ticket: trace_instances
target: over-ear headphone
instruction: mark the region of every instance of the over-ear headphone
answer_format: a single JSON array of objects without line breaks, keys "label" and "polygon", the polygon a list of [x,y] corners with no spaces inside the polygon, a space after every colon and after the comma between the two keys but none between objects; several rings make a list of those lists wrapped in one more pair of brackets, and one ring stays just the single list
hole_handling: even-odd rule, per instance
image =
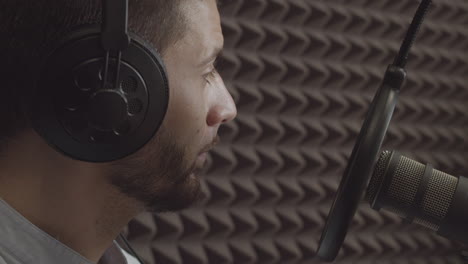
[{"label": "over-ear headphone", "polygon": [[47,58],[41,70],[36,86],[30,110],[31,122],[35,130],[54,148],[72,158],[92,162],[106,162],[122,158],[135,152],[147,143],[153,136],[161,125],[167,110],[169,99],[169,87],[163,62],[158,52],[142,39],[127,30],[128,18],[128,0],[102,0],[102,26],[92,25],[85,26],[66,35]]}]

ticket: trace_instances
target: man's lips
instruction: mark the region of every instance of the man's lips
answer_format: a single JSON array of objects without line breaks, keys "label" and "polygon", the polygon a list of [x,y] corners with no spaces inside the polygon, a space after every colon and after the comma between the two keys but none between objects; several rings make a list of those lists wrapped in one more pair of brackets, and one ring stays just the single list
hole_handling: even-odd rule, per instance
[{"label": "man's lips", "polygon": [[206,162],[208,154],[208,152],[204,152],[198,155],[195,163],[197,168],[200,169],[202,169],[204,166]]},{"label": "man's lips", "polygon": [[206,146],[201,150],[199,155],[200,155],[211,150],[214,146],[218,144],[220,140],[220,137],[217,135],[213,140],[211,143]]},{"label": "man's lips", "polygon": [[201,162],[199,163],[203,163],[205,162],[207,158],[208,152],[204,152],[198,155],[200,156],[197,157],[197,161]]},{"label": "man's lips", "polygon": [[209,145],[202,149],[198,155],[196,161],[196,167],[200,168],[204,168],[203,167],[207,159],[208,153],[213,147],[219,143],[220,139],[218,135],[217,135]]}]

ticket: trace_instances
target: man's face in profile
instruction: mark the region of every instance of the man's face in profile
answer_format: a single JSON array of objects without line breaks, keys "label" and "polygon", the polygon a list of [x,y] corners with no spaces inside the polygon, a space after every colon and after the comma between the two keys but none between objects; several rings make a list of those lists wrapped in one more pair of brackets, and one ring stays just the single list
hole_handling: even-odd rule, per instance
[{"label": "man's face in profile", "polygon": [[236,108],[233,101],[222,80],[214,68],[214,63],[217,55],[222,48],[224,39],[222,34],[219,15],[215,0],[189,0],[182,3],[182,11],[187,20],[187,29],[183,37],[174,45],[169,47],[163,56],[169,78],[170,98],[168,111],[161,127],[157,133],[147,145],[136,153],[119,161],[110,164],[111,182],[127,195],[141,202],[151,211],[159,211],[176,210],[184,208],[201,198],[200,182],[197,176],[203,167],[206,159],[206,152],[218,142],[217,133],[219,126],[224,122],[232,120],[236,114]]}]

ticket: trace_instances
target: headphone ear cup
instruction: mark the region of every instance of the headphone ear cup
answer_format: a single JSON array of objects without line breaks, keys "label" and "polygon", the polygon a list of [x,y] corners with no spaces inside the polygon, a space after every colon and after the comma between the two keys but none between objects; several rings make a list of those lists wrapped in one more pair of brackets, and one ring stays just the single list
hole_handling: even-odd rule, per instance
[{"label": "headphone ear cup", "polygon": [[106,77],[105,71],[105,52],[101,46],[101,37],[99,29],[87,27],[68,35],[47,59],[37,83],[30,113],[34,129],[53,147],[69,157],[80,160],[94,162],[106,162],[116,160],[132,154],[145,145],[154,135],[161,125],[167,111],[169,100],[169,90],[167,77],[162,58],[150,45],[133,35],[128,49],[122,51],[119,73],[115,72],[117,59],[110,58]]}]

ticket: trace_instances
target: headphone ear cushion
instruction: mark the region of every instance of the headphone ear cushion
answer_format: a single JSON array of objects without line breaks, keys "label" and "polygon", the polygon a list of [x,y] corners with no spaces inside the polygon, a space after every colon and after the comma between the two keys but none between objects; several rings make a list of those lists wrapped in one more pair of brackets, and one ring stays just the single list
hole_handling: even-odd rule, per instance
[{"label": "headphone ear cushion", "polygon": [[162,58],[150,45],[134,35],[128,48],[122,52],[119,72],[112,71],[116,65],[116,59],[110,58],[107,79],[104,70],[106,52],[102,49],[100,31],[92,27],[86,27],[68,35],[47,59],[37,83],[30,113],[33,127],[49,144],[59,151],[75,159],[93,162],[106,162],[122,158],[135,152],[146,144],[158,130],[166,114],[169,101],[169,90],[167,77]]}]

